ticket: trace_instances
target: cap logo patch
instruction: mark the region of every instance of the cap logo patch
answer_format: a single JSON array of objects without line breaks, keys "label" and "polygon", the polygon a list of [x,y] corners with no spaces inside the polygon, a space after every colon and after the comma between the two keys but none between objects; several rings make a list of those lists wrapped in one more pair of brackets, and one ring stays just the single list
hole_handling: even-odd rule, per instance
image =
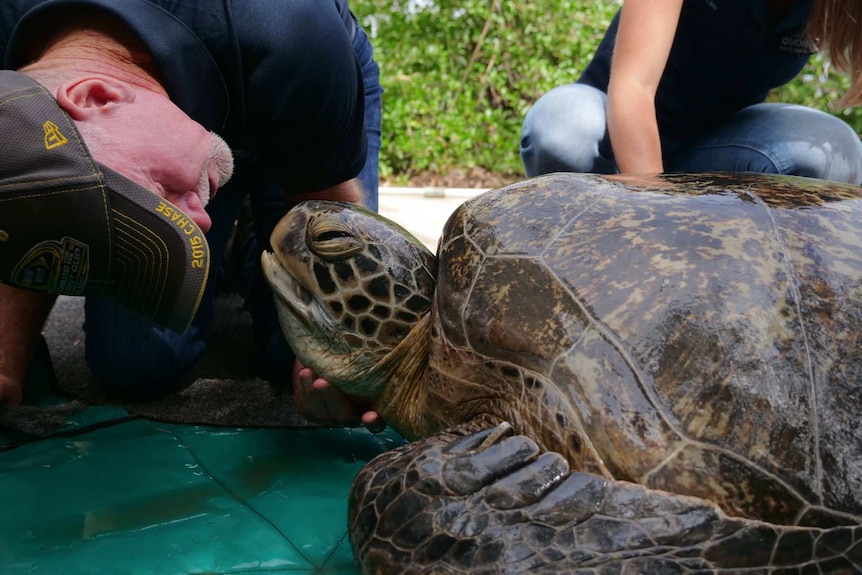
[{"label": "cap logo patch", "polygon": [[89,246],[70,237],[65,237],[60,241],[46,240],[32,247],[19,262],[13,271],[11,284],[21,287],[54,293],[70,295],[82,295],[85,289],[89,272]]},{"label": "cap logo patch", "polygon": [[50,150],[59,147],[68,143],[67,139],[60,130],[58,125],[52,121],[49,120],[43,123],[44,138],[44,142],[46,150]]}]

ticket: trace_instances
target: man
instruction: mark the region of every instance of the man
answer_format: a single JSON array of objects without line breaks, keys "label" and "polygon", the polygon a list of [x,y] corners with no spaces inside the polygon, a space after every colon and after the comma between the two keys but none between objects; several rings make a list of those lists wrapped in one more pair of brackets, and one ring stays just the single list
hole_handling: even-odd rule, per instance
[{"label": "man", "polygon": [[[381,91],[369,41],[349,11],[346,0],[261,0],[236,4],[149,2],[105,0],[25,0],[0,7],[0,48],[5,54],[5,71],[0,71],[0,122],[9,129],[2,146],[15,148],[0,170],[0,277],[6,285],[0,285],[0,402],[18,403],[34,347],[57,293],[88,295],[85,306],[86,357],[93,374],[110,393],[134,399],[153,398],[177,389],[206,346],[212,317],[216,272],[245,193],[250,192],[257,243],[252,259],[267,247],[271,227],[292,204],[310,197],[376,205]],[[354,413],[344,397],[298,364],[292,374],[301,410],[327,422],[345,422]],[[286,355],[269,296],[261,294],[262,281],[252,280],[252,309],[257,344],[275,365]],[[42,129],[39,146],[25,137],[31,124]],[[227,145],[235,150],[235,165]]]}]

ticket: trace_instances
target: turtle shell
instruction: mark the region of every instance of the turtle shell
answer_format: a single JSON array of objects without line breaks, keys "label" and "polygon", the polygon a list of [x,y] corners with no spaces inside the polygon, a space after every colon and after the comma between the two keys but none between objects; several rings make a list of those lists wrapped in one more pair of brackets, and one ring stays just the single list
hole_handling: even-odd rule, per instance
[{"label": "turtle shell", "polygon": [[512,421],[516,431],[535,437],[543,448],[565,454],[573,466],[661,490],[698,496],[717,502],[726,512],[785,525],[827,526],[859,523],[862,516],[862,391],[862,235],[862,194],[856,187],[800,178],[733,174],[670,175],[648,180],[556,173],[489,192],[463,204],[448,221],[441,240],[433,333],[431,403],[462,421],[488,413]]}]

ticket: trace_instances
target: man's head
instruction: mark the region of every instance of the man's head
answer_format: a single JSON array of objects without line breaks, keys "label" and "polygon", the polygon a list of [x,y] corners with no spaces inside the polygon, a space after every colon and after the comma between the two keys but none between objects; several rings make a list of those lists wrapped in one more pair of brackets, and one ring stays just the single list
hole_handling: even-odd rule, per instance
[{"label": "man's head", "polygon": [[203,234],[212,224],[204,209],[211,196],[231,175],[234,160],[224,140],[206,130],[173,104],[146,65],[139,67],[122,44],[101,33],[66,34],[42,51],[34,63],[22,69],[30,78],[16,72],[0,71],[0,122],[4,127],[4,165],[0,166],[0,282],[56,293],[109,296],[180,332],[190,323],[201,297],[208,273],[209,253]]},{"label": "man's head", "polygon": [[27,74],[47,87],[55,96],[58,104],[73,120],[94,159],[179,207],[205,232],[212,224],[204,208],[219,187],[228,181],[233,171],[233,158],[227,143],[215,133],[207,131],[176,106],[169,98],[157,91],[120,79],[93,73],[58,73],[34,71]]},{"label": "man's head", "polygon": [[99,10],[66,9],[45,18],[29,40],[30,63],[19,70],[46,87],[56,98],[59,105],[74,121],[94,159],[175,204],[189,215],[205,232],[212,223],[203,209],[218,186],[224,184],[231,175],[233,160],[227,144],[215,134],[208,132],[173,103],[166,92],[157,67],[143,43],[126,25],[113,15]]}]

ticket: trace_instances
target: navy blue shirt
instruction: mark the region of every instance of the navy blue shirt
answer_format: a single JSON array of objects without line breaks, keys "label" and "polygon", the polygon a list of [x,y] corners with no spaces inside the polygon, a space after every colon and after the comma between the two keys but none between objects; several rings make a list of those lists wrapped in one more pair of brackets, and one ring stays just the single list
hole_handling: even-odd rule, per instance
[{"label": "navy blue shirt", "polygon": [[[666,67],[657,90],[655,102],[659,131],[662,136],[683,137],[696,134],[721,123],[744,107],[764,101],[770,90],[789,82],[800,72],[812,52],[803,36],[812,2],[808,0],[794,5],[791,11],[779,21],[773,22],[767,13],[765,0],[686,0],[683,5],[676,33]],[[613,48],[617,33],[619,17],[617,13],[591,62],[577,81],[607,91]]]},{"label": "navy blue shirt", "polygon": [[182,0],[3,0],[0,10],[0,54],[5,54],[4,68],[16,69],[28,63],[22,46],[59,9],[104,10],[123,20],[138,36],[153,56],[170,98],[193,119],[224,137],[231,147],[260,155],[272,178],[289,192],[303,193],[323,189],[355,177],[364,165],[366,152],[363,109],[364,101],[361,73],[352,46],[355,23],[345,0]]}]

